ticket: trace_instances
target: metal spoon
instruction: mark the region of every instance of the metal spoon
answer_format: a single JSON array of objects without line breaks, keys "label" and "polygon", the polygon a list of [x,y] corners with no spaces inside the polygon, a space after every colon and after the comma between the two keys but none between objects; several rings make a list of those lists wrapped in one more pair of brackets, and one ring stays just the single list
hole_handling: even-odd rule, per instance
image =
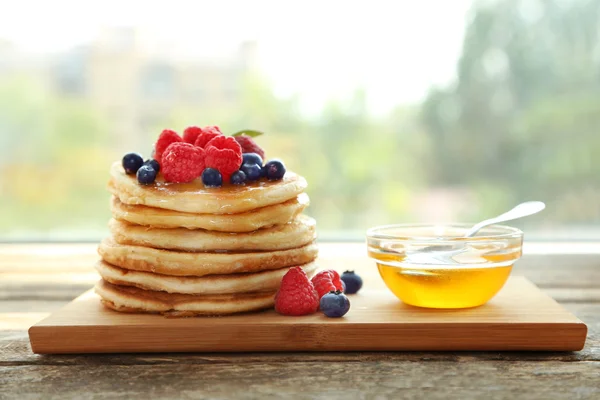
[{"label": "metal spoon", "polygon": [[535,214],[545,209],[545,204],[540,201],[527,201],[516,206],[511,210],[493,218],[485,220],[473,226],[463,237],[473,237],[478,231],[487,226],[500,223],[517,219]]},{"label": "metal spoon", "polygon": [[[428,246],[406,255],[411,257],[412,261],[418,263],[429,264],[433,262],[440,264],[454,264],[452,257],[468,251],[464,244],[459,243],[454,245],[448,245]],[[485,220],[473,226],[463,237],[467,238],[473,236],[484,227],[499,223],[513,220],[532,215],[542,211],[545,207],[545,203],[538,201],[530,201],[519,204],[509,211],[490,219]]]}]

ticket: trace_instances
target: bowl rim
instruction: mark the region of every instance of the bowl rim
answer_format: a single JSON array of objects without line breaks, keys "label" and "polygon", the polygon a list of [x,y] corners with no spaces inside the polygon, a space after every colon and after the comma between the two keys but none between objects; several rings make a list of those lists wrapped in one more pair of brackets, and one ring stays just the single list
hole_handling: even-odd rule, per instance
[{"label": "bowl rim", "polygon": [[470,228],[476,224],[464,223],[445,223],[441,224],[423,223],[403,223],[399,224],[395,224],[381,225],[369,228],[366,232],[367,239],[380,239],[402,241],[461,242],[506,239],[523,237],[523,231],[517,228],[505,225],[497,224],[491,225],[485,228],[499,228],[505,231],[504,233],[489,235],[479,235],[471,237],[446,237],[424,236],[402,236],[382,233],[382,231],[388,230],[394,228],[423,228],[432,227],[430,228],[441,227]]}]

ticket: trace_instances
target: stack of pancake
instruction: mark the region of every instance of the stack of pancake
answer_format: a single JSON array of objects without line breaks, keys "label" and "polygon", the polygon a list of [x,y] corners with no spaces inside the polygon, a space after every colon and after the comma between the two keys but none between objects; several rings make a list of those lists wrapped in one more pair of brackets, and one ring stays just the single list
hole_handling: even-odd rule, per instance
[{"label": "stack of pancake", "polygon": [[125,173],[118,162],[111,167],[110,191],[113,195],[111,207],[113,217],[109,224],[111,236],[101,242],[98,252],[103,259],[95,265],[102,278],[95,289],[106,306],[118,311],[160,313],[171,316],[222,315],[266,309],[273,306],[275,294],[285,273],[293,266],[301,266],[310,277],[316,270],[315,260],[317,255],[315,221],[301,214],[310,201],[304,191],[307,185],[305,178],[288,171],[282,180],[253,182],[243,186],[226,186],[219,188],[206,188],[198,181],[188,184],[168,184],[159,177],[154,185],[140,185],[134,176]]}]

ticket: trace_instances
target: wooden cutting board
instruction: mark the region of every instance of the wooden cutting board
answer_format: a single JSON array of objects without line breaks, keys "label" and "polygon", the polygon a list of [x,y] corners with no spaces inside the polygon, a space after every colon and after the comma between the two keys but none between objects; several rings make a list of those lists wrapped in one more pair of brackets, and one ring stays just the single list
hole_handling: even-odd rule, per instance
[{"label": "wooden cutting board", "polygon": [[156,315],[124,314],[104,308],[95,294],[91,290],[29,329],[32,350],[37,353],[189,352],[322,351],[395,351],[438,350],[442,351],[473,350],[509,351],[514,350],[557,351],[574,351],[583,349],[587,333],[586,325],[568,312],[523,277],[511,277],[501,292],[490,303],[477,308],[461,310],[440,310],[422,309],[404,305],[382,286],[363,291],[350,297],[352,306],[350,311],[343,319],[330,319],[318,314],[302,317],[287,317],[278,315],[273,311],[226,317],[207,317],[184,319],[171,319]]}]

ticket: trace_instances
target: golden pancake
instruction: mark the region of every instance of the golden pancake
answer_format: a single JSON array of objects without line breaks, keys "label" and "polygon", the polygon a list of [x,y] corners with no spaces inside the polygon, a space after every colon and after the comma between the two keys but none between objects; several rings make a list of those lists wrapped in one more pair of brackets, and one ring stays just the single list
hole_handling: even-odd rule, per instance
[{"label": "golden pancake", "polygon": [[167,275],[184,276],[202,276],[216,274],[227,274],[251,272],[255,272],[305,264],[315,260],[318,252],[315,242],[295,249],[255,252],[222,252],[218,253],[202,252],[186,252],[156,249],[148,247],[118,244],[113,238],[108,238],[101,241],[98,251],[103,260],[109,263],[125,269],[153,272]]},{"label": "golden pancake", "polygon": [[114,195],[111,202],[111,210],[114,218],[139,225],[144,225],[159,228],[185,228],[236,233],[241,232],[251,232],[259,229],[287,223],[292,220],[304,210],[309,204],[309,198],[307,194],[303,193],[294,198],[280,204],[276,204],[237,214],[195,214],[138,205],[130,205],[124,204]]},{"label": "golden pancake", "polygon": [[203,315],[225,315],[266,309],[273,306],[275,292],[261,292],[238,294],[206,295],[172,294],[164,292],[148,291],[133,287],[113,285],[104,281],[100,281],[95,288],[96,293],[101,297],[104,305],[117,311],[126,312],[158,313],[174,317],[187,317]]},{"label": "golden pancake", "polygon": [[135,225],[113,219],[109,222],[109,228],[115,241],[121,244],[152,247],[162,249],[202,252],[207,251],[250,251],[281,250],[301,247],[310,243],[316,239],[315,220],[309,217],[302,215],[296,219],[286,224],[247,233],[230,233],[199,230],[191,230],[183,228],[165,229]]},{"label": "golden pancake", "polygon": [[221,188],[205,188],[199,179],[191,183],[184,184],[168,183],[159,175],[154,185],[140,185],[134,175],[126,175],[120,163],[116,162],[111,167],[111,178],[108,185],[109,191],[123,203],[133,205],[144,205],[152,207],[199,214],[229,214],[249,211],[275,204],[280,204],[296,197],[306,189],[307,183],[304,178],[292,172],[287,172],[282,180],[276,181],[269,181],[263,180],[242,186],[228,185]]},{"label": "golden pancake", "polygon": [[[146,290],[161,291],[171,293],[194,294],[224,294],[254,292],[276,291],[280,287],[281,280],[289,268],[263,271],[255,273],[220,275],[212,275],[201,277],[187,277],[171,276],[145,272],[126,270],[99,260],[95,267],[103,279],[108,282],[116,285],[137,287]],[[308,276],[312,277],[317,268],[317,264],[313,262],[301,266]]]}]

